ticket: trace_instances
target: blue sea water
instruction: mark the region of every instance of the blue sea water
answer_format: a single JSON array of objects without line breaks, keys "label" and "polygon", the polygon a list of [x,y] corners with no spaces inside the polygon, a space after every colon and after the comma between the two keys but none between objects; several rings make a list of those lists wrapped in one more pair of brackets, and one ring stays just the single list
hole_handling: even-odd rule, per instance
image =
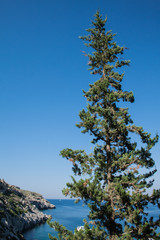
[{"label": "blue sea water", "polygon": [[[83,225],[83,219],[86,218],[87,220],[87,216],[89,212],[89,211],[87,206],[83,206],[82,201],[77,204],[74,203],[75,200],[61,200],[53,199],[49,201],[56,206],[56,209],[50,209],[42,211],[44,212],[44,213],[52,216],[52,221],[57,221],[61,224],[65,226],[67,229],[72,231],[77,227]],[[25,239],[28,240],[49,240],[48,235],[49,232],[52,236],[57,236],[57,233],[46,223],[38,226],[28,231],[24,234]]]},{"label": "blue sea water", "polygon": [[[74,204],[74,200],[61,200],[53,199],[49,201],[56,206],[56,209],[51,209],[43,211],[45,213],[52,216],[52,220],[54,221],[58,221],[60,224],[64,225],[67,229],[72,231],[79,226],[83,225],[83,219],[86,218],[87,220],[87,216],[89,212],[89,210],[87,206],[83,206],[82,202],[78,203],[79,204]],[[52,236],[57,236],[57,233],[46,223],[38,226],[28,231],[24,234],[25,239],[28,240],[49,240],[48,235],[49,232]],[[159,219],[158,218],[160,214],[160,209],[159,209],[154,206],[150,206],[148,210],[149,216],[153,216],[154,218],[155,219]]]}]

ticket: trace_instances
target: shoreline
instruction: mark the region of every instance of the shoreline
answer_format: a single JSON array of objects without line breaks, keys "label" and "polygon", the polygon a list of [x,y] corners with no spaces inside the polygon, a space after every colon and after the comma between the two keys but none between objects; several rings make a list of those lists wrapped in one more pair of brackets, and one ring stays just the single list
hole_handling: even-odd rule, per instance
[{"label": "shoreline", "polygon": [[44,214],[42,210],[51,209],[55,208],[55,205],[51,204],[48,200],[44,199],[43,196],[37,193],[24,190],[21,190],[18,186],[11,185],[0,179],[0,232],[1,240],[7,240],[11,239],[20,240],[24,240],[23,233],[28,230],[33,228],[38,225],[45,223],[50,216],[46,214]]}]

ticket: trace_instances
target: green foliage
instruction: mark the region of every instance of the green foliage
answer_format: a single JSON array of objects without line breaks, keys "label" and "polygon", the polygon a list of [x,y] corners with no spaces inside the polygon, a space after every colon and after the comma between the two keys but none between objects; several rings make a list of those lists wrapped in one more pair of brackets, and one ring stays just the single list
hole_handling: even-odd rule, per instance
[{"label": "green foliage", "polygon": [[[81,199],[87,204],[90,209],[89,217],[93,224],[92,229],[86,221],[84,225],[85,230],[71,232],[61,225],[57,223],[49,222],[50,226],[55,228],[59,233],[59,239],[119,239],[123,240],[138,239],[146,239],[150,238],[159,239],[155,229],[160,225],[160,219],[146,218],[148,204],[156,204],[160,208],[160,190],[154,190],[151,196],[146,193],[146,189],[152,187],[153,183],[153,176],[156,171],[155,167],[155,163],[151,156],[151,150],[158,140],[158,135],[151,139],[151,134],[144,131],[142,127],[136,126],[128,112],[128,108],[120,107],[124,101],[134,103],[134,97],[132,92],[124,91],[121,84],[124,76],[121,68],[129,65],[129,61],[122,58],[124,53],[125,47],[120,47],[114,40],[115,35],[110,31],[106,31],[105,27],[107,19],[103,19],[97,11],[91,28],[87,29],[88,35],[80,38],[85,41],[85,45],[93,50],[92,54],[86,54],[89,59],[88,65],[92,74],[99,76],[98,80],[91,84],[88,92],[84,91],[84,95],[88,102],[87,108],[80,111],[79,115],[81,122],[76,126],[82,129],[82,133],[88,133],[93,136],[92,142],[95,146],[92,154],[88,155],[84,150],[63,149],[60,154],[73,164],[72,170],[75,176],[81,176],[81,180],[72,177],[72,183],[67,183],[67,187],[63,191],[64,195]],[[137,143],[132,136],[135,133],[141,141],[141,145]],[[122,220],[124,223],[124,228],[122,225]],[[58,239],[53,237],[49,239]]]},{"label": "green foliage", "polygon": [[[82,240],[80,239],[88,240],[92,240],[97,239],[101,240],[105,239],[106,236],[104,231],[99,228],[98,226],[90,228],[90,227],[86,220],[84,220],[84,230],[82,230],[82,229],[78,231],[79,230],[75,229],[74,233],[73,233],[65,228],[65,227],[61,225],[57,222],[50,222],[50,220],[49,219],[48,223],[52,228],[56,229],[57,232],[58,230],[58,236],[60,240],[64,239],[67,240],[72,240],[70,239],[77,240]],[[51,240],[55,240],[58,238],[54,237],[53,238],[50,234],[48,235]]]},{"label": "green foliage", "polygon": [[13,193],[11,189],[7,189],[3,192],[0,192],[0,218],[6,218],[7,214],[11,214],[10,215],[18,218],[20,214],[24,213],[26,211],[24,210],[23,209],[21,201],[20,203],[20,198],[17,194],[17,192],[15,193]]}]

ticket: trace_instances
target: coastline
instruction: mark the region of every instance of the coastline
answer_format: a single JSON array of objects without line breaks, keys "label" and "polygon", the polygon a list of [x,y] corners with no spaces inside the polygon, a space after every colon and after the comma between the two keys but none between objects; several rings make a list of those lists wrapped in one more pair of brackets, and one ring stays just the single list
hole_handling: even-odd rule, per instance
[{"label": "coastline", "polygon": [[43,210],[55,208],[55,205],[51,204],[49,201],[44,199],[42,195],[32,192],[20,189],[19,187],[11,185],[0,179],[0,232],[1,240],[9,240],[13,239],[18,240],[24,240],[23,233],[24,232],[38,225],[47,221],[50,216],[44,213],[40,210]]}]

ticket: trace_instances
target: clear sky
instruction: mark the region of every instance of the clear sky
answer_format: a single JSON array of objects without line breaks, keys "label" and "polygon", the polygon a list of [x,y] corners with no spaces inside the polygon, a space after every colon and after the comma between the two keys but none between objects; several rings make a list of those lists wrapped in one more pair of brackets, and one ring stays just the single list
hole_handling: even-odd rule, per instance
[{"label": "clear sky", "polygon": [[[135,97],[135,103],[128,105],[131,115],[137,125],[142,126],[154,136],[157,132],[160,134],[160,49],[160,0],[47,0],[6,0],[0,2],[0,162],[0,178],[5,179],[8,183],[13,184],[25,189],[41,193],[47,198],[62,198],[61,190],[72,174],[71,163],[59,156],[60,150],[67,147],[75,149],[90,149],[90,138],[87,134],[83,135],[75,125],[79,120],[78,113],[86,104],[83,94],[82,89],[88,90],[88,85],[92,80],[92,76],[88,71],[87,58],[83,56],[82,51],[87,51],[82,42],[78,37],[86,34],[85,30],[90,26],[90,21],[98,8],[104,17],[108,15],[107,29],[117,33],[116,41],[120,45],[128,47],[125,57],[131,60],[131,66],[125,69],[125,76],[123,84],[125,90],[133,90]],[[160,188],[160,142],[152,151],[158,171],[155,176],[155,187]]]}]

